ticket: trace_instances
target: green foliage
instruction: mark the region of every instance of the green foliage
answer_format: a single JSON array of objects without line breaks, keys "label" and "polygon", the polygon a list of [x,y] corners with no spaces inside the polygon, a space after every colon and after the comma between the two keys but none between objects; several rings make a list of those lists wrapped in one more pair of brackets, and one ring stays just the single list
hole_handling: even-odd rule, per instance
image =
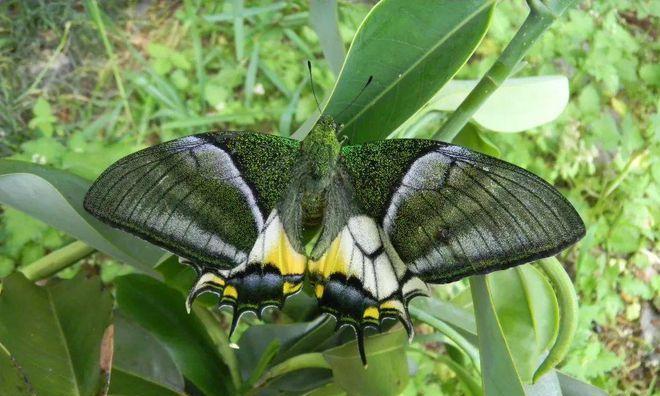
[{"label": "green foliage", "polygon": [[101,351],[101,341],[111,318],[112,300],[109,291],[103,290],[99,278],[86,280],[82,273],[72,280],[56,282],[45,287],[36,286],[20,274],[16,273],[5,279],[0,297],[0,342],[11,354],[13,362],[25,379],[25,384],[37,394],[62,395],[90,395],[99,391],[102,381],[101,355],[110,351]]},{"label": "green foliage", "polygon": [[[470,2],[482,12],[472,23],[434,17],[433,32],[413,39],[425,49],[438,47],[436,63],[424,71],[412,65],[424,57],[389,54],[395,46],[356,40],[340,76],[344,53],[353,36],[383,25],[390,40],[409,39],[414,27],[391,23],[394,1],[386,0],[371,13],[362,3],[232,1],[189,0],[173,8],[164,4],[124,8],[123,3],[87,1],[84,8],[65,1],[29,3],[7,1],[0,3],[0,18],[8,33],[0,39],[0,155],[19,161],[0,161],[0,202],[5,203],[0,220],[0,278],[26,267],[77,238],[103,252],[68,269],[37,287],[16,273],[3,280],[0,298],[0,394],[94,394],[101,382],[98,366],[102,333],[110,320],[110,296],[97,279],[82,279],[100,267],[104,284],[115,288],[118,307],[114,315],[114,355],[108,395],[245,394],[292,393],[341,394],[347,389],[373,395],[373,387],[402,390],[404,394],[488,394],[501,386],[519,394],[601,395],[601,391],[553,369],[532,386],[530,380],[544,359],[555,364],[569,347],[572,331],[563,322],[572,308],[565,284],[531,265],[472,280],[434,289],[434,299],[415,301],[410,312],[418,321],[416,342],[406,348],[399,329],[368,339],[369,370],[358,367],[351,332],[334,333],[333,322],[315,318],[314,300],[302,292],[289,301],[283,313],[265,313],[265,324],[251,318],[238,330],[240,350],[229,349],[225,335],[226,315],[207,309],[216,301],[203,298],[190,316],[183,311],[184,296],[195,275],[172,258],[161,261],[161,251],[128,235],[109,229],[86,214],[80,204],[90,180],[122,156],[157,142],[209,129],[249,129],[300,136],[313,125],[315,107],[304,62],[311,57],[318,98],[329,98],[328,107],[336,116],[386,61],[395,61],[413,80],[400,83],[395,72],[388,81],[376,81],[344,115],[364,114],[370,127],[350,132],[357,140],[383,138],[391,132],[405,137],[431,137],[483,75],[521,24],[527,11],[523,1],[488,2]],[[559,258],[573,279],[581,301],[577,333],[561,367],[567,373],[618,394],[646,394],[654,379],[644,360],[652,348],[636,335],[648,336],[641,325],[658,306],[658,224],[660,212],[660,118],[657,113],[659,76],[655,32],[660,11],[654,1],[585,1],[558,20],[513,71],[519,79],[507,81],[475,114],[474,123],[464,127],[454,141],[523,166],[559,186],[577,207],[589,228],[586,239]],[[79,341],[68,359],[46,366],[63,374],[46,376],[31,361],[71,342]],[[388,100],[368,102],[391,85],[408,94],[405,108]],[[429,16],[443,13],[452,1],[427,2]],[[422,71],[428,80],[421,93],[413,90]],[[126,263],[157,278],[126,274],[135,270],[117,262]],[[31,334],[39,353],[20,343]],[[44,333],[58,321],[65,324],[59,332]],[[42,392],[48,380],[63,382]],[[456,73],[466,81],[447,81]],[[75,335],[85,328],[86,338]]]}]

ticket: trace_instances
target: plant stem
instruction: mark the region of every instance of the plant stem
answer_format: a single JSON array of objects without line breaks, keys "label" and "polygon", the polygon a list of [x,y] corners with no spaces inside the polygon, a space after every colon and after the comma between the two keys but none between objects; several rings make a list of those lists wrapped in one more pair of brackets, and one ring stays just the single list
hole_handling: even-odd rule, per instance
[{"label": "plant stem", "polygon": [[261,387],[267,382],[277,377],[288,373],[294,371],[307,368],[321,368],[330,369],[330,366],[321,353],[304,353],[306,354],[301,354],[288,359],[281,363],[276,365],[269,370],[256,385],[257,387]]},{"label": "plant stem", "polygon": [[648,150],[643,150],[635,153],[631,155],[620,174],[613,180],[602,190],[596,203],[593,208],[596,208],[595,213],[600,213],[601,207],[605,201],[605,199],[615,191],[627,177],[632,170],[633,165],[637,164],[648,154]]},{"label": "plant stem", "polygon": [[553,368],[565,358],[569,350],[577,329],[578,321],[578,305],[577,296],[571,280],[563,267],[556,258],[548,258],[537,262],[537,266],[547,277],[555,291],[557,297],[559,310],[559,320],[558,333],[554,343],[546,357],[534,373],[533,380],[535,382],[542,376]]},{"label": "plant stem", "polygon": [[71,25],[71,21],[67,21],[64,27],[64,31],[62,37],[58,46],[48,60],[46,64],[39,73],[33,82],[16,100],[16,102],[20,101],[28,95],[31,94],[42,80],[45,75],[50,69],[56,60],[62,52],[65,46],[68,41],[68,37]]},{"label": "plant stem", "polygon": [[433,138],[447,142],[451,142],[469,121],[475,113],[487,99],[509,76],[529,49],[557,18],[578,0],[527,0],[530,10],[529,14],[521,27],[500,56],[467,97],[439,130],[434,134]]},{"label": "plant stem", "polygon": [[27,279],[34,281],[40,280],[48,277],[73,264],[93,253],[95,249],[81,241],[77,241],[52,252],[49,254],[20,269]]},{"label": "plant stem", "polygon": [[409,311],[412,316],[435,328],[446,336],[451,340],[461,349],[467,354],[476,369],[479,370],[480,368],[479,354],[476,348],[460,334],[450,326],[444,322],[430,315],[424,311],[413,306],[409,306]]}]

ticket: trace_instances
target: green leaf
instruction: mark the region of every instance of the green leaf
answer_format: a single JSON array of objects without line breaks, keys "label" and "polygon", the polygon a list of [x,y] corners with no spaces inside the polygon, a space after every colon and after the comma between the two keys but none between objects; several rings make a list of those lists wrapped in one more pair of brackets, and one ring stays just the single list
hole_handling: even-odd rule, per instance
[{"label": "green leaf", "polygon": [[94,218],[83,209],[82,202],[90,184],[86,180],[66,172],[26,162],[7,160],[0,160],[0,201],[67,233],[74,237],[119,260],[132,265],[148,273],[155,274],[152,268],[164,251],[131,235],[107,226]]},{"label": "green leaf", "polygon": [[332,368],[334,382],[352,395],[399,395],[407,385],[409,378],[405,346],[407,342],[407,336],[402,327],[397,326],[393,331],[372,336],[365,337],[365,348],[367,356],[368,366],[363,367],[358,351],[356,341],[349,342],[341,346],[324,351],[323,355]]},{"label": "green leaf", "polygon": [[606,392],[598,388],[574,378],[561,372],[557,371],[557,377],[558,377],[562,393],[563,396],[605,396],[608,394]]},{"label": "green leaf", "polygon": [[[365,19],[355,35],[340,75],[324,112],[344,125],[343,133],[354,143],[383,139],[414,113],[425,103],[463,66],[483,37],[489,24],[495,0],[423,0],[414,4],[393,0],[383,0],[376,5]],[[370,76],[374,76],[372,83],[357,97]]]},{"label": "green leaf", "polygon": [[[143,328],[127,319],[122,314],[117,314],[114,321],[115,332],[114,337],[113,370],[110,385],[110,393],[119,393],[124,391],[126,384],[139,383],[151,384],[165,390],[175,393],[183,391],[184,385],[183,377],[165,347],[151,334]],[[120,376],[126,380],[118,381],[115,372],[119,372]]]},{"label": "green leaf", "polygon": [[[311,367],[305,357],[317,355],[322,364],[328,365],[320,353],[310,353],[314,351],[321,351],[337,345],[337,335],[334,321],[327,317],[323,316],[309,323],[255,325],[247,329],[239,341],[240,349],[236,352],[245,377],[251,375],[251,370],[258,365],[263,355],[267,354],[270,345],[275,342],[281,345],[279,353],[270,360],[270,364],[273,368],[262,377],[260,387],[275,392],[291,392],[300,393],[305,392],[327,383],[331,378],[331,370],[320,368],[319,364]],[[297,365],[302,364],[302,369]]]},{"label": "green leaf", "polygon": [[43,287],[36,286],[30,282],[21,274],[15,273],[4,280],[0,303],[0,341],[13,356],[36,393],[57,396],[86,395],[97,395],[101,379],[99,366],[101,342],[105,330],[109,324],[112,308],[112,299],[108,290],[103,290],[99,278],[85,279],[82,274],[71,280],[56,282]]},{"label": "green leaf", "polygon": [[160,384],[152,382],[146,379],[124,371],[122,369],[112,368],[110,388],[108,392],[108,396],[180,396],[184,395],[183,393],[175,391]]},{"label": "green leaf", "polygon": [[552,287],[544,276],[535,267],[527,265],[492,273],[486,277],[490,287],[492,301],[496,311],[498,321],[520,379],[525,383],[531,383],[534,373],[557,335],[559,319],[557,300]]},{"label": "green leaf", "polygon": [[471,343],[477,344],[476,331],[476,325],[474,315],[472,312],[461,308],[452,303],[430,297],[428,298],[417,298],[412,301],[411,306],[421,310],[434,317],[450,325],[461,332]]},{"label": "green leaf", "polygon": [[53,125],[57,121],[57,117],[53,116],[50,104],[43,97],[39,97],[35,103],[33,110],[34,117],[29,122],[28,126],[33,129],[38,129],[47,137],[52,137],[54,128]]},{"label": "green leaf", "polygon": [[493,143],[473,124],[469,123],[464,127],[452,142],[454,144],[460,145],[494,157],[499,157],[501,153],[497,146]]},{"label": "green leaf", "polygon": [[166,348],[184,376],[207,395],[227,395],[235,392],[228,368],[217,351],[213,342],[195,313],[188,315],[185,310],[185,298],[180,292],[148,276],[133,274],[120,277],[115,282],[117,289],[116,296],[120,311],[154,335]]},{"label": "green leaf", "polygon": [[541,376],[534,384],[526,384],[524,385],[526,396],[562,396],[562,393],[559,381],[555,372],[553,371]]},{"label": "green leaf", "polygon": [[[569,92],[568,78],[562,76],[542,76],[538,77],[515,78],[507,79],[483,104],[477,111],[473,117],[475,122],[486,129],[498,132],[522,132],[552,122],[561,114],[568,104]],[[454,111],[458,107],[477,84],[477,80],[452,80],[437,92],[420,113],[431,110]]]},{"label": "green leaf", "polygon": [[501,395],[516,396],[525,396],[525,393],[505,338],[498,320],[487,277],[479,275],[470,278],[470,285],[473,298],[478,335],[483,385],[485,396]]},{"label": "green leaf", "polygon": [[344,396],[348,394],[344,391],[343,391],[341,387],[334,383],[329,383],[325,385],[317,388],[305,394],[305,396]]},{"label": "green leaf", "polygon": [[255,384],[256,384],[279,351],[280,347],[280,344],[278,340],[273,340],[264,351],[256,365],[253,369],[249,376],[244,385],[247,390]]},{"label": "green leaf", "polygon": [[427,313],[419,310],[415,307],[410,306],[409,309],[411,316],[428,324],[443,334],[455,344],[459,348],[464,352],[465,352],[475,366],[479,366],[479,355],[475,347],[465,338],[459,333],[441,320],[439,320]]},{"label": "green leaf", "polygon": [[239,348],[237,352],[238,360],[246,375],[256,366],[262,356],[274,340],[280,344],[278,354],[272,359],[271,364],[276,364],[296,355],[319,350],[318,348],[329,338],[334,335],[334,325],[326,317],[320,317],[312,322],[289,324],[269,324],[252,326],[245,331],[238,342]]},{"label": "green leaf", "polygon": [[336,0],[310,0],[310,7],[309,16],[311,26],[317,34],[325,58],[335,76],[339,75],[343,63],[345,58],[345,51],[342,39],[339,31],[337,9],[337,4]]},{"label": "green leaf", "polygon": [[0,343],[0,394],[6,395],[23,396],[35,396],[36,394],[25,374],[23,370],[5,348]]}]

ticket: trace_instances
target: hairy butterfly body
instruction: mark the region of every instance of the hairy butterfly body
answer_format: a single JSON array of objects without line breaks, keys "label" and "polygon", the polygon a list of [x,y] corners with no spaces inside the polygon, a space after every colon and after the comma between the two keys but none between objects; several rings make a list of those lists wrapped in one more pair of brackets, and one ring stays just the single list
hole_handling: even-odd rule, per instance
[{"label": "hairy butterfly body", "polygon": [[[343,147],[337,139],[337,126],[331,118],[323,115],[304,141],[250,132],[214,132],[180,138],[131,154],[108,168],[91,187],[84,201],[85,208],[103,221],[137,235],[176,254],[197,270],[199,277],[188,298],[188,307],[201,292],[212,292],[220,295],[220,304],[235,308],[230,336],[243,312],[260,313],[267,306],[281,307],[287,297],[301,290],[305,276],[310,280],[322,311],[335,316],[339,325],[349,325],[356,331],[361,358],[366,365],[362,331],[369,327],[378,328],[385,319],[400,319],[411,337],[413,329],[406,307],[413,297],[427,294],[427,283],[447,283],[466,276],[491,272],[556,254],[584,236],[584,224],[569,202],[547,182],[514,165],[451,144],[419,139],[396,139]],[[318,229],[319,236],[309,253],[304,247],[310,242],[304,237],[310,229]]]}]

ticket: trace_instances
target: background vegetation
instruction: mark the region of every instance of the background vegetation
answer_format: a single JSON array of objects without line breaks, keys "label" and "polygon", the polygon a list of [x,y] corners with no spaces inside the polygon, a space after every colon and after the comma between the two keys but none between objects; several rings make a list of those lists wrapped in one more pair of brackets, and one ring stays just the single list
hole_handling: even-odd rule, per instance
[{"label": "background vegetation", "polygon": [[[154,143],[210,129],[251,129],[289,135],[315,110],[306,73],[305,60],[313,59],[315,79],[321,98],[332,89],[334,65],[325,62],[317,35],[309,26],[307,2],[241,2],[103,2],[101,11],[91,2],[82,3],[65,1],[33,2],[4,1],[0,6],[0,155],[64,169],[91,180],[119,157]],[[580,298],[580,320],[577,336],[562,370],[606,389],[611,394],[654,394],[659,362],[657,321],[660,299],[658,223],[660,219],[660,141],[658,39],[660,7],[656,1],[585,1],[569,12],[532,49],[518,75],[564,74],[570,79],[571,98],[568,107],[557,121],[524,134],[487,134],[506,160],[529,169],[560,187],[577,206],[588,227],[587,237],[565,258]],[[3,207],[0,219],[0,278],[73,241],[70,237],[14,209]],[[491,29],[470,62],[459,73],[460,78],[479,78],[511,37],[525,16],[525,2],[506,0],[497,7]],[[406,392],[413,394],[418,390],[452,393],[456,386],[446,368],[425,355],[414,356],[419,368]],[[133,270],[98,253],[58,274],[66,279],[81,271],[98,272],[104,282]],[[339,6],[340,33],[347,47],[370,4],[347,2]],[[449,287],[444,293],[457,293]]]}]

